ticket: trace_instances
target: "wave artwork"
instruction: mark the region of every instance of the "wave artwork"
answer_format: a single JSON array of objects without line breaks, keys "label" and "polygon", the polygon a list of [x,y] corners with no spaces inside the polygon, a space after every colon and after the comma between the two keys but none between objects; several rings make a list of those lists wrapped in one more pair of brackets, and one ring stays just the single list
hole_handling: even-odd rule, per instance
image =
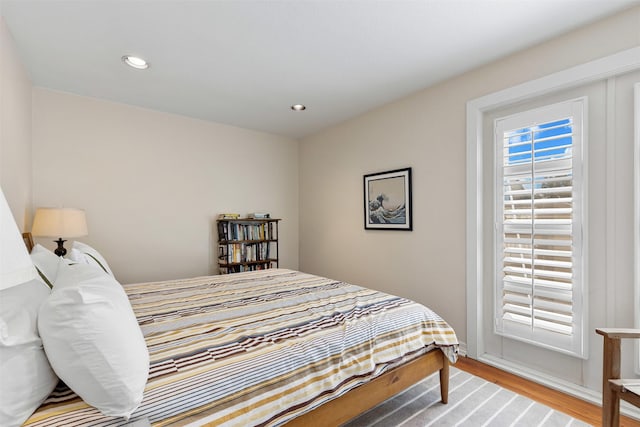
[{"label": "wave artwork", "polygon": [[407,168],[390,171],[364,175],[364,217],[365,229],[407,230],[412,231],[411,173],[411,168]]},{"label": "wave artwork", "polygon": [[406,224],[406,208],[404,203],[396,206],[388,207],[384,206],[384,202],[387,198],[384,194],[380,194],[374,199],[369,201],[369,211],[370,223],[375,224]]}]

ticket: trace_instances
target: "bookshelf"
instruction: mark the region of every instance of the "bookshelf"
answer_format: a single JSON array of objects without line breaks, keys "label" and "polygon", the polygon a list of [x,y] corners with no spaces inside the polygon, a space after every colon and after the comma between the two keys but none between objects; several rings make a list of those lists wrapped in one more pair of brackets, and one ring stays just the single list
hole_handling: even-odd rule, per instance
[{"label": "bookshelf", "polygon": [[237,218],[239,219],[217,219],[218,239],[218,265],[220,274],[225,274],[266,269],[278,267],[278,223],[281,219],[270,219]]}]

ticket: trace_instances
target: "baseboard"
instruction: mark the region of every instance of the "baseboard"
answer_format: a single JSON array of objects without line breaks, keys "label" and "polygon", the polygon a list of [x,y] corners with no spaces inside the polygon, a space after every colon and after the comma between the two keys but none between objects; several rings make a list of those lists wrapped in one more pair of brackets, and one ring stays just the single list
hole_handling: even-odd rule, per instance
[{"label": "baseboard", "polygon": [[465,342],[459,342],[459,347],[458,352],[459,356],[463,357],[467,357],[467,347]]},{"label": "baseboard", "polygon": [[[537,383],[586,401],[595,405],[601,406],[602,398],[602,393],[555,377],[533,369],[491,355],[485,354],[476,360],[486,364]],[[627,404],[627,402],[621,401],[621,413],[626,416],[640,420],[640,408]]]}]

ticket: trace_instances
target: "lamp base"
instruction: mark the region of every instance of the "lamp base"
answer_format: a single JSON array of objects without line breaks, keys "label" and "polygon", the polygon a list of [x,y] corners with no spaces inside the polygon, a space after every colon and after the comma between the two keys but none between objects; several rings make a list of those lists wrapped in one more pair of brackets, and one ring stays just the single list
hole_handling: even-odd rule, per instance
[{"label": "lamp base", "polygon": [[60,239],[53,241],[58,244],[58,246],[55,250],[54,252],[57,256],[62,257],[67,254],[67,250],[63,247],[63,243],[67,241],[60,238],[58,238]]}]

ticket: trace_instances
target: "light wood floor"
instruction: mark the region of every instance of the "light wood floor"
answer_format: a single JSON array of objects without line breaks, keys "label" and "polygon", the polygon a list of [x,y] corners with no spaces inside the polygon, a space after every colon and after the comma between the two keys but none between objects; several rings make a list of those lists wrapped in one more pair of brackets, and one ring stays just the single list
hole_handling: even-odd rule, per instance
[{"label": "light wood floor", "polygon": [[[530,381],[509,373],[466,357],[459,357],[456,367],[500,386],[518,393],[560,411],[594,426],[601,426],[601,407]],[[621,427],[640,427],[640,422],[623,416],[620,422]]]}]

